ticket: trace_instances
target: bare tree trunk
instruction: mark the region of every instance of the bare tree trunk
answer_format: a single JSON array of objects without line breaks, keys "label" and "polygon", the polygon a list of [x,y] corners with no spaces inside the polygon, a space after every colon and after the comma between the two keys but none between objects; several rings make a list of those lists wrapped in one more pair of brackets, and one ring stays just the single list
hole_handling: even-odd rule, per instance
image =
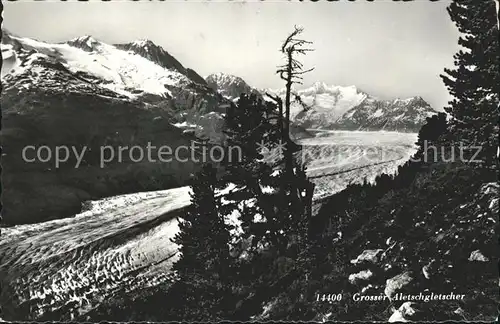
[{"label": "bare tree trunk", "polygon": [[287,77],[286,86],[285,109],[285,126],[284,130],[285,142],[287,146],[285,153],[285,169],[287,174],[292,175],[293,173],[292,156],[289,133],[290,131],[290,112],[291,98],[292,76],[293,78],[292,69],[292,64],[293,56],[292,58],[293,52],[288,50],[287,57],[288,61],[287,62]]},{"label": "bare tree trunk", "polygon": [[289,51],[287,54],[287,71],[286,92],[285,103],[286,113],[285,119],[287,133],[285,134],[288,136],[289,127],[290,119],[290,112],[291,98],[292,76],[292,56],[293,52]]},{"label": "bare tree trunk", "polygon": [[[500,0],[495,0],[496,10],[497,26],[500,32]],[[497,162],[499,158],[500,160],[500,146],[498,147],[497,148],[497,154],[496,152]],[[500,111],[500,102],[497,107],[497,111]]]}]

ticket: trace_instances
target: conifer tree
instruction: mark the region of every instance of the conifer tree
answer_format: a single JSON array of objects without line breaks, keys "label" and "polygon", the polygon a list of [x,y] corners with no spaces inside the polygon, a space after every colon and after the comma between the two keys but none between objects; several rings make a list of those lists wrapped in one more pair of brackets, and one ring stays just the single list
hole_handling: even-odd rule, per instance
[{"label": "conifer tree", "polygon": [[[237,185],[246,187],[248,194],[247,199],[260,196],[262,194],[260,185],[262,181],[268,178],[273,169],[273,165],[265,159],[263,150],[271,147],[278,139],[278,134],[275,125],[271,124],[269,116],[272,115],[276,107],[269,103],[265,103],[255,95],[249,96],[242,94],[236,104],[233,104],[226,115],[226,124],[227,144],[230,149],[237,147],[242,154],[237,159],[233,158],[224,165],[228,172],[225,179]],[[240,192],[240,201],[244,198]]]},{"label": "conifer tree", "polygon": [[171,295],[178,295],[176,308],[180,320],[217,320],[224,319],[233,306],[232,295],[232,261],[229,253],[230,233],[230,226],[226,224],[220,212],[221,202],[214,195],[217,181],[216,170],[210,165],[205,165],[197,175],[192,185],[191,204],[183,220],[179,220],[179,231],[172,241],[180,246],[181,258],[174,264],[173,268],[179,279],[171,290]]},{"label": "conifer tree", "polygon": [[[247,198],[253,197],[257,199],[257,207],[246,208],[245,212],[240,208],[239,212],[245,218],[243,226],[249,230],[246,234],[255,236],[255,242],[264,241],[273,245],[282,253],[288,248],[290,239],[297,239],[304,234],[304,220],[310,218],[312,203],[313,184],[308,180],[302,162],[295,159],[291,154],[301,147],[292,142],[289,137],[290,121],[290,107],[293,84],[300,83],[301,76],[311,70],[302,70],[302,64],[294,57],[298,54],[304,54],[311,50],[303,47],[311,42],[297,38],[303,29],[296,27],[283,43],[281,49],[286,59],[286,63],[278,68],[278,72],[286,84],[285,106],[280,98],[268,94],[276,103],[265,103],[253,96],[242,95],[235,106],[234,104],[226,115],[226,123],[229,146],[239,146],[243,152],[243,160],[228,166],[229,173],[228,178],[246,188]],[[281,156],[271,161],[266,160],[266,153],[270,156],[273,145],[280,145],[283,150]],[[265,143],[267,152],[262,152],[258,147],[258,143]],[[261,221],[252,220],[251,212],[260,215]],[[295,100],[302,104],[300,97],[296,95]],[[271,188],[266,192],[262,192],[262,187]],[[238,193],[243,199],[243,191]],[[226,207],[233,209],[235,205]]]},{"label": "conifer tree", "polygon": [[494,1],[485,1],[466,0],[462,1],[454,1],[448,8],[449,15],[464,36],[459,38],[459,43],[463,48],[455,56],[455,69],[445,69],[445,74],[441,76],[445,84],[454,98],[445,109],[452,117],[452,131],[457,137],[455,141],[460,141],[469,146],[482,146],[480,157],[484,162],[483,166],[492,167],[498,163],[495,157],[498,149],[498,110],[500,87],[499,57],[498,53],[499,43],[499,35],[496,10]]}]

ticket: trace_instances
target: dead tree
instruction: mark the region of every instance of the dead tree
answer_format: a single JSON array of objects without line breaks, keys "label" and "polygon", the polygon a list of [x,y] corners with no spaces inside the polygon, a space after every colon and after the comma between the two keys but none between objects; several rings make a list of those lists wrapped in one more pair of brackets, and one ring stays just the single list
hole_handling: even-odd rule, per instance
[{"label": "dead tree", "polygon": [[[295,26],[293,31],[287,38],[282,45],[281,52],[285,55],[286,63],[278,67],[277,73],[279,74],[281,79],[285,81],[286,92],[285,95],[285,114],[283,124],[283,130],[282,134],[283,140],[287,145],[287,149],[285,153],[285,172],[291,175],[293,174],[293,150],[291,149],[292,145],[289,135],[290,127],[290,112],[292,89],[293,84],[302,84],[302,75],[313,70],[313,68],[304,71],[303,65],[300,61],[296,59],[296,55],[303,55],[310,51],[314,50],[306,47],[312,43],[312,42],[297,38],[303,31],[303,28]],[[303,104],[299,96],[295,95],[295,100],[299,99],[299,103]]]},{"label": "dead tree", "polygon": [[[285,114],[281,133],[283,142],[286,143],[286,148],[284,153],[285,173],[288,177],[290,185],[290,189],[294,194],[291,203],[294,208],[299,208],[305,212],[306,218],[310,218],[312,211],[312,200],[314,188],[314,184],[308,180],[305,174],[305,169],[296,167],[293,155],[301,147],[290,140],[290,108],[293,94],[294,101],[298,102],[305,111],[310,108],[303,102],[298,94],[291,91],[294,84],[302,84],[303,75],[313,70],[315,68],[305,69],[303,65],[297,58],[298,55],[304,55],[314,49],[307,47],[313,43],[298,37],[303,32],[303,28],[295,26],[293,32],[286,38],[281,47],[281,51],[285,57],[285,64],[278,66],[277,73],[285,83],[286,90],[285,97]],[[283,108],[279,107],[281,118],[283,118],[282,113]],[[277,102],[282,105],[281,101]]]}]

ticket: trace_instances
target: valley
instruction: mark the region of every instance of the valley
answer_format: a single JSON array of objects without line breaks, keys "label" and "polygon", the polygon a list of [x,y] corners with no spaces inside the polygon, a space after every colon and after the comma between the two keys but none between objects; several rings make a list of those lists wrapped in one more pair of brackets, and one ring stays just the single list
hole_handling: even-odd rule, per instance
[{"label": "valley", "polygon": [[[4,287],[0,299],[4,309],[3,319],[16,320],[88,320],[94,310],[118,296],[137,296],[151,289],[166,289],[176,278],[170,270],[178,255],[178,247],[169,240],[179,231],[177,220],[190,204],[189,181],[201,165],[193,161],[174,161],[167,163],[134,162],[131,158],[101,165],[96,154],[102,145],[121,147],[151,143],[156,146],[189,146],[194,141],[204,141],[216,146],[224,141],[224,117],[226,109],[242,93],[268,100],[266,92],[282,97],[284,91],[256,89],[239,77],[218,73],[203,78],[193,70],[185,67],[164,49],[148,40],[139,40],[124,44],[107,44],[88,35],[55,44],[4,33],[1,46],[5,64],[2,73],[4,88],[2,95],[4,156],[4,221],[0,246],[0,273]],[[319,82],[298,91],[306,106],[293,102],[291,136],[303,148],[301,159],[307,167],[307,174],[316,185],[314,195],[314,211],[320,209],[324,199],[354,183],[373,182],[377,174],[393,174],[415,151],[416,131],[434,111],[420,98],[382,102],[354,87],[333,86]],[[28,145],[67,146],[77,149],[83,146],[90,148],[81,162],[71,158],[56,167],[43,163],[27,163],[21,159],[21,151]]]},{"label": "valley", "polygon": [[[176,277],[169,269],[178,256],[177,246],[169,240],[178,232],[177,217],[182,217],[184,209],[190,204],[189,186],[174,189],[128,194],[83,203],[84,210],[71,217],[34,224],[20,225],[2,229],[2,239],[0,243],[0,274],[5,288],[0,298],[2,305],[8,305],[5,318],[21,320],[49,320],[53,319],[76,320],[85,320],[87,314],[114,295],[132,294],[150,288],[167,287]],[[320,204],[321,199],[343,189],[350,183],[369,181],[382,172],[391,173],[412,154],[416,134],[372,132],[329,132],[327,136],[306,139],[301,142],[307,154],[309,173],[316,183],[315,200]],[[376,157],[361,153],[370,150],[389,153],[383,160],[381,155]],[[326,173],[335,175],[321,176]]]}]

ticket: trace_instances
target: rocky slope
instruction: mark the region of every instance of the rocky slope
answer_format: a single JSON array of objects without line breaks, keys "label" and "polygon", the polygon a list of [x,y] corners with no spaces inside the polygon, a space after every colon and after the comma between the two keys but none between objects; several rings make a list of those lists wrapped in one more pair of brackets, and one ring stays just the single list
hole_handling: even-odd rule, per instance
[{"label": "rocky slope", "polygon": [[[306,321],[375,321],[388,322],[429,321],[492,321],[497,317],[498,293],[497,236],[500,186],[495,182],[496,174],[491,170],[476,170],[462,163],[436,163],[422,168],[412,175],[406,165],[404,178],[409,185],[391,187],[388,183],[372,187],[355,185],[327,199],[314,220],[313,233],[317,233],[314,250],[303,256],[307,262],[302,267],[303,274],[287,284],[289,288],[266,301],[263,312],[253,319],[260,321],[300,319]],[[340,294],[342,299],[331,299]]]},{"label": "rocky slope", "polygon": [[[368,240],[357,235],[348,239],[349,243],[358,242],[359,248],[349,254],[352,258],[345,274],[350,284],[349,290],[351,294],[387,296],[386,302],[381,305],[373,303],[361,306],[373,314],[378,314],[377,309],[390,305],[390,313],[386,315],[390,322],[413,320],[493,320],[495,316],[494,312],[498,299],[496,284],[497,267],[495,257],[495,233],[497,224],[499,186],[496,182],[484,183],[467,188],[468,171],[462,169],[442,173],[442,180],[452,188],[443,190],[422,179],[419,186],[406,191],[408,201],[422,206],[411,212],[403,197],[396,194],[390,198],[386,195],[380,202],[379,210],[391,212],[386,217],[382,217],[382,213],[376,213],[360,231],[369,234]],[[396,298],[399,293],[406,295],[448,295],[452,294],[464,297],[459,299],[436,300],[403,300]],[[405,202],[402,209],[392,205],[395,200]],[[428,200],[421,199],[423,190],[427,190]],[[445,202],[430,198],[431,195],[449,200]],[[405,232],[404,236],[398,235],[398,229]],[[361,277],[362,273],[370,273],[365,277]],[[443,172],[436,168],[435,173]],[[420,199],[414,201],[419,193]]]}]

